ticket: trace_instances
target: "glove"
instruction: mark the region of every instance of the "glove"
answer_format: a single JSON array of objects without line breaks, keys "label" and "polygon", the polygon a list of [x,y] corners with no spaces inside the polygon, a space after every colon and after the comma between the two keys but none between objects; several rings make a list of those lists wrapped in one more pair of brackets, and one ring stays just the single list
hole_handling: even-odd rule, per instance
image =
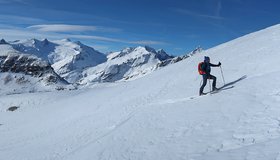
[{"label": "glove", "polygon": [[218,66],[221,66],[221,62],[220,63],[219,61]]}]

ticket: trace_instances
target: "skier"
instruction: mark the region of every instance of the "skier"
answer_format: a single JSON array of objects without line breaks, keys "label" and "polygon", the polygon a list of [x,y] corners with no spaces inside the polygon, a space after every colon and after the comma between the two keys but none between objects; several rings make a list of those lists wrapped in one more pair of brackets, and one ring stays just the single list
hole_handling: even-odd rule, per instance
[{"label": "skier", "polygon": [[217,90],[216,85],[216,77],[210,74],[211,70],[211,67],[217,67],[221,66],[221,62],[217,63],[219,64],[214,64],[210,63],[210,58],[207,56],[204,57],[204,62],[200,62],[198,66],[198,70],[200,75],[202,75],[203,79],[203,83],[201,87],[200,88],[199,94],[200,96],[202,95],[206,95],[206,93],[203,93],[203,90],[207,83],[207,79],[211,79],[213,80],[212,87],[212,91],[213,91]]}]

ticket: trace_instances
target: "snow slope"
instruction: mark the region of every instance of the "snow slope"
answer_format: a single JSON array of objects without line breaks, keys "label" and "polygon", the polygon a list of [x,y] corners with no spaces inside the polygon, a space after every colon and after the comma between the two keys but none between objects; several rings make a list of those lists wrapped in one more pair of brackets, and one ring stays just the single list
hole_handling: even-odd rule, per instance
[{"label": "snow slope", "polygon": [[[267,29],[247,35],[216,47],[159,70],[140,79],[133,81],[96,85],[89,89],[67,92],[0,96],[0,152],[0,158],[13,160],[30,159],[60,159],[74,160],[78,159],[87,160],[110,160],[138,159],[153,160],[157,159],[166,160],[223,160],[227,159],[242,160],[280,160],[280,109],[279,105],[280,99],[280,69],[279,63],[280,55],[280,24]],[[197,72],[197,64],[202,60],[204,55],[210,56],[213,63],[221,61],[226,82],[235,88],[226,89],[216,94],[198,97],[198,90],[201,79]],[[212,73],[218,77],[218,87],[223,85],[219,68],[213,68]],[[10,106],[21,106],[18,110],[11,112],[5,110]]]}]

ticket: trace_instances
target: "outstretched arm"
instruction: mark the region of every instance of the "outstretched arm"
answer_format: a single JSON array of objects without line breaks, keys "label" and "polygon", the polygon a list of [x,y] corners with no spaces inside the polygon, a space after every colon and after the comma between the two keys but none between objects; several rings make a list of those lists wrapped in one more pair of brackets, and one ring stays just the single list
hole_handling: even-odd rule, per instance
[{"label": "outstretched arm", "polygon": [[210,63],[210,66],[213,67],[217,67],[221,66],[221,62],[217,63],[219,64],[214,64]]}]

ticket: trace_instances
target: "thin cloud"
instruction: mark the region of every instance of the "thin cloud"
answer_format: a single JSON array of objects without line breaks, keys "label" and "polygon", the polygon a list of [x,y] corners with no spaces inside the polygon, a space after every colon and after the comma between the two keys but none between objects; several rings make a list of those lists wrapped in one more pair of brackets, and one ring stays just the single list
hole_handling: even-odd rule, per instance
[{"label": "thin cloud", "polygon": [[120,43],[130,44],[147,45],[155,45],[168,44],[160,41],[146,40],[133,41],[127,40],[100,36],[88,35],[70,34],[49,32],[41,32],[33,31],[28,29],[14,28],[9,28],[1,29],[1,25],[0,27],[0,37],[10,39],[8,40],[23,39],[36,38],[41,39],[45,38],[56,39],[70,38],[81,39],[91,40],[107,42]]},{"label": "thin cloud", "polygon": [[219,20],[223,20],[224,18],[219,15],[219,11],[220,12],[218,9],[218,15],[213,15],[201,14],[190,10],[182,9],[176,8],[178,9],[173,9],[178,13],[183,14],[195,17],[205,18],[210,19]]},{"label": "thin cloud", "polygon": [[81,25],[77,25],[59,24],[43,24],[41,25],[33,25],[26,28],[29,29],[35,29],[36,31],[45,32],[77,32],[92,31],[109,32],[119,32],[122,30],[115,28],[109,28],[97,26],[91,26]]},{"label": "thin cloud", "polygon": [[64,35],[70,38],[86,39],[90,39],[99,41],[114,42],[119,42],[123,43],[126,42],[120,39],[111,38],[107,37],[100,36],[86,35],[74,35],[68,34],[70,35]]},{"label": "thin cloud", "polygon": [[0,37],[5,39],[12,40],[20,40],[32,38],[42,39],[44,38],[57,39],[61,39],[63,38],[59,35],[55,34],[48,34],[35,32],[27,30],[16,28],[4,28],[6,29],[0,28]]},{"label": "thin cloud", "polygon": [[168,43],[160,41],[146,40],[132,41],[120,39],[105,37],[100,36],[84,35],[66,35],[71,38],[85,39],[89,39],[101,41],[114,42],[130,44],[145,45],[161,45],[168,44]]},{"label": "thin cloud", "polygon": [[27,25],[33,24],[44,23],[45,21],[45,20],[37,18],[27,17],[23,16],[19,16],[6,14],[2,14],[1,16],[0,14],[0,22],[3,24],[10,24],[8,25],[17,24],[29,24]]}]

